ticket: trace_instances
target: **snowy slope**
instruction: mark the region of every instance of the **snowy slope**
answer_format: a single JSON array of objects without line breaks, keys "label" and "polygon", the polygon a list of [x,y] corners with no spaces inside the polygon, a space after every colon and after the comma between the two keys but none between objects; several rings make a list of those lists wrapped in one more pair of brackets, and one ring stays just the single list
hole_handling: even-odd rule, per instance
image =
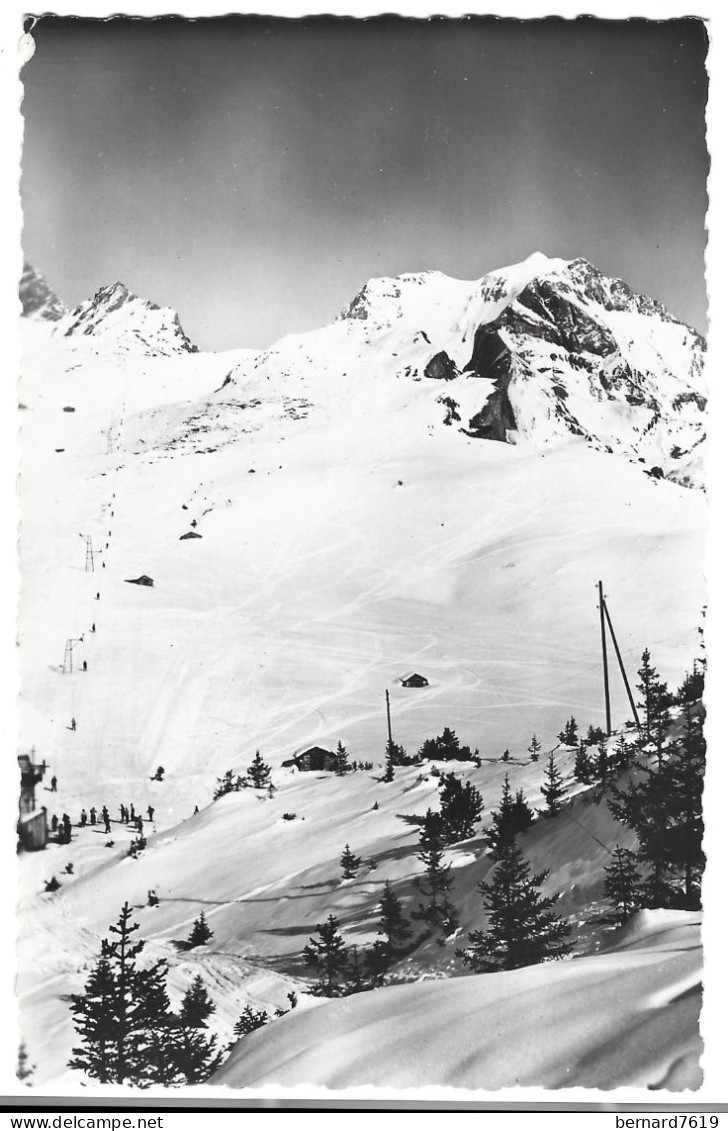
[{"label": "snowy slope", "polygon": [[[50,811],[78,817],[81,806],[154,805],[149,847],[137,861],[123,855],[132,833],[115,822],[111,847],[96,829],[77,830],[72,845],[21,858],[20,995],[24,1030],[41,1082],[62,1076],[73,1035],[64,994],[75,991],[124,899],[134,902],[151,951],[171,958],[176,993],[199,968],[208,979],[225,1040],[243,1004],[278,1007],[301,977],[300,948],[330,910],[340,914],[350,941],[371,942],[375,903],[387,877],[412,901],[417,829],[410,819],[437,801],[436,782],[416,768],[400,772],[390,788],[361,772],[342,780],[283,772],[281,762],[312,743],[346,742],[352,758],[383,761],[385,688],[391,692],[395,738],[412,752],[448,724],[487,760],[467,774],[484,794],[487,812],[497,805],[505,769],[536,803],[544,766],[528,762],[524,749],[535,730],[547,750],[572,712],[582,725],[602,722],[600,654],[594,583],[603,577],[627,669],[634,672],[646,644],[664,678],[675,684],[693,660],[704,585],[701,573],[706,504],[702,494],[653,477],[580,435],[530,429],[517,444],[492,443],[468,432],[497,380],[466,371],[481,326],[504,316],[533,281],[573,270],[566,262],[534,258],[475,285],[433,274],[370,284],[343,317],[321,330],[284,339],[263,353],[202,354],[184,349],[169,317],[130,298],[85,305],[73,324],[26,320],[22,381],[21,720],[23,739],[59,778],[58,795],[41,794]],[[600,901],[606,843],[618,836],[605,809],[585,802],[577,821],[544,822],[531,835],[534,866],[547,867],[587,950],[600,941],[582,906]],[[230,767],[243,771],[258,747],[272,767],[279,791],[273,800],[241,794],[210,805],[215,779]],[[475,886],[488,867],[479,838],[452,851],[463,931],[479,924],[482,913]],[[637,320],[619,333],[645,350],[641,319],[656,319],[653,337],[683,332],[667,316],[629,303],[606,314]],[[180,958],[172,946],[204,906],[217,934],[210,952]],[[445,951],[425,943],[407,976],[456,971],[453,939]],[[342,886],[337,861],[345,840],[377,868]],[[669,396],[686,382],[681,350],[667,345]],[[71,861],[75,870],[55,897],[41,894],[44,880]],[[407,691],[396,680],[406,670],[422,671],[430,686]],[[605,408],[604,427],[618,427],[622,400]],[[81,534],[92,538],[95,570],[86,572]],[[62,671],[65,643],[75,640],[75,671]],[[614,686],[615,719],[627,718],[627,702]],[[162,897],[158,909],[143,907],[150,886]],[[152,589],[126,583],[142,573],[155,579]],[[516,760],[507,767],[496,760],[507,745]],[[160,763],[167,769],[163,783],[149,781]],[[567,772],[572,754],[556,753]]]},{"label": "snowy slope", "polygon": [[313,1012],[293,1013],[265,1029],[244,1038],[210,1083],[250,1089],[275,1084],[291,1087],[324,1086],[333,1089],[371,1085],[401,1089],[441,1086],[490,1091],[505,1087],[612,1088],[617,1080],[624,1086],[678,1090],[700,1086],[699,1058],[702,1050],[696,1026],[700,1005],[699,918],[686,912],[640,912],[623,942],[601,955],[506,972],[387,988],[324,1004]]}]

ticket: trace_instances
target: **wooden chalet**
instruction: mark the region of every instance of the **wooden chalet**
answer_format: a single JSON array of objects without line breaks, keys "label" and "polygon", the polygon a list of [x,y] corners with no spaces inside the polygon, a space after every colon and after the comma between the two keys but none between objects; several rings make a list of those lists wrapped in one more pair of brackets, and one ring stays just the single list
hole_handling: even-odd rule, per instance
[{"label": "wooden chalet", "polygon": [[283,766],[294,766],[302,771],[334,771],[336,764],[336,756],[334,752],[319,746],[313,746],[283,762]]},{"label": "wooden chalet", "polygon": [[400,678],[400,682],[403,687],[414,688],[424,687],[429,685],[428,679],[421,674],[414,672]]}]

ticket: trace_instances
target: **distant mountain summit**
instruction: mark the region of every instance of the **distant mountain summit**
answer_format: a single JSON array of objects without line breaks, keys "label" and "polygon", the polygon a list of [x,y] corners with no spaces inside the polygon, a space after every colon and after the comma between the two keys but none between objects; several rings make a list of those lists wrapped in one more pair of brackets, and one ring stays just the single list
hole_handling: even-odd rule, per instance
[{"label": "distant mountain summit", "polygon": [[162,307],[133,295],[120,281],[111,285],[100,288],[93,297],[74,308],[58,325],[57,332],[67,338],[90,338],[90,344],[101,352],[140,353],[150,356],[197,352],[197,348],[182,330],[177,313],[172,308]]},{"label": "distant mountain summit", "polygon": [[[540,447],[579,438],[602,451],[623,453],[652,473],[691,486],[701,481],[702,446],[705,436],[705,395],[701,377],[706,344],[700,335],[671,315],[660,302],[634,292],[623,280],[606,276],[586,260],[549,258],[538,251],[522,262],[494,271],[475,281],[456,280],[436,271],[369,280],[330,326],[309,334],[289,336],[258,356],[251,368],[270,382],[281,376],[287,390],[301,384],[310,397],[336,397],[337,369],[342,397],[358,397],[357,381],[373,392],[373,380],[420,382],[431,388],[430,399],[442,405],[440,421],[474,438]],[[240,376],[252,370],[244,364]]]},{"label": "distant mountain summit", "polygon": [[19,289],[19,295],[21,302],[23,316],[31,319],[47,321],[56,321],[62,318],[67,312],[67,308],[49,286],[41,274],[30,265],[25,263]]}]

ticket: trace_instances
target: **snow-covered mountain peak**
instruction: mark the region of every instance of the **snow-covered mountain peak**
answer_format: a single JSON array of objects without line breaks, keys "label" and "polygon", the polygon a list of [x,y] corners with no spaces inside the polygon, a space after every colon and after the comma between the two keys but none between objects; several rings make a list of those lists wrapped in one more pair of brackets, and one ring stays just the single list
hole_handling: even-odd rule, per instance
[{"label": "snow-covered mountain peak", "polygon": [[81,336],[90,337],[92,346],[100,353],[142,353],[149,356],[196,352],[196,348],[182,330],[177,313],[171,308],[163,307],[134,295],[121,281],[99,288],[93,298],[80,304],[58,323],[57,333],[71,339]]},{"label": "snow-covered mountain peak", "polygon": [[23,316],[34,320],[51,321],[58,321],[68,312],[67,308],[47,283],[43,276],[30,265],[25,263],[19,289],[19,295],[21,302]]}]

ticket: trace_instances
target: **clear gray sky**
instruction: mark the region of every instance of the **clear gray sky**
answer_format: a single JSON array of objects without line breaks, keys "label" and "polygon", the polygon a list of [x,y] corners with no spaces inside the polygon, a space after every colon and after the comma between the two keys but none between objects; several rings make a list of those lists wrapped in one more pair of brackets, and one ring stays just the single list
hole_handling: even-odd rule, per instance
[{"label": "clear gray sky", "polygon": [[91,296],[99,286],[119,280],[144,297],[178,309],[184,329],[202,348],[263,347],[287,332],[311,329],[330,321],[369,277],[435,268],[459,278],[475,278],[537,250],[567,258],[582,256],[664,302],[675,315],[705,331],[704,264],[707,157],[704,132],[706,36],[700,21],[494,20],[369,20],[229,18],[191,23],[180,19],[96,21],[46,17],[35,27],[36,54],[23,71],[25,134],[22,181],[26,256],[69,305]]}]

